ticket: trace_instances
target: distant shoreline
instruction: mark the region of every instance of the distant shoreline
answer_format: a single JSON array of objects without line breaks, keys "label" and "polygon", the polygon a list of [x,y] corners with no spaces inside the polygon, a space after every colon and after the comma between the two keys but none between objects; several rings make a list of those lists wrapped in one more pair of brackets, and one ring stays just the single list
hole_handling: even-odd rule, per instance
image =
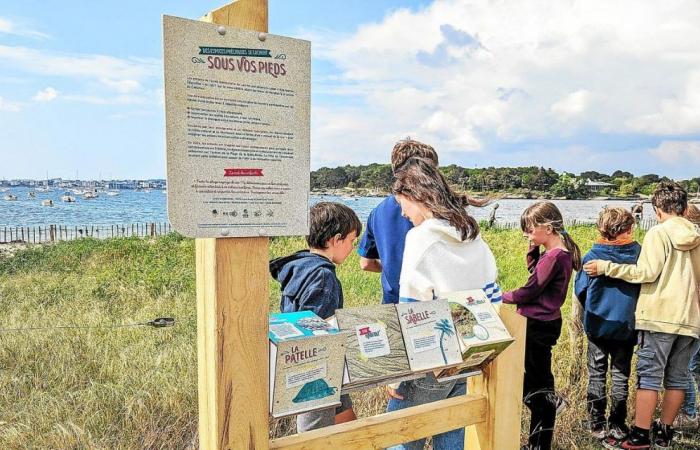
[{"label": "distant shoreline", "polygon": [[[579,197],[575,198],[557,197],[551,195],[547,193],[537,192],[533,192],[529,195],[525,194],[508,192],[488,192],[470,191],[468,195],[479,198],[492,198],[495,200],[525,200],[530,199],[535,200],[540,199],[563,200],[598,200],[627,201],[638,202],[640,201],[649,202],[649,197],[641,195],[627,197],[605,196]],[[363,189],[341,188],[343,189],[322,190],[324,191],[312,190],[310,195],[325,197],[323,196],[346,197],[385,197],[389,195],[389,192],[376,189]]]}]

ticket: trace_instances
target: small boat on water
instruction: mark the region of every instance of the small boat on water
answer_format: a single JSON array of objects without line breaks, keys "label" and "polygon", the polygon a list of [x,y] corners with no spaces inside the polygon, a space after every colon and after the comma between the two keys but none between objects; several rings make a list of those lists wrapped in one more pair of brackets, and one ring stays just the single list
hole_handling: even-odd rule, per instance
[{"label": "small boat on water", "polygon": [[17,200],[17,196],[12,194],[8,194],[4,196],[4,199],[7,201],[15,201]]},{"label": "small boat on water", "polygon": [[28,193],[28,197],[30,198],[34,198],[36,197],[36,193],[33,191],[29,191]]},{"label": "small boat on water", "polygon": [[110,196],[118,196],[120,195],[119,191],[107,191],[107,195]]},{"label": "small boat on water", "polygon": [[98,198],[99,194],[95,191],[87,191],[83,194],[83,198],[86,199],[94,199]]},{"label": "small boat on water", "polygon": [[65,193],[62,197],[61,195],[61,200],[64,202],[73,203],[71,202],[76,202],[76,198],[75,197],[70,195],[67,193]]},{"label": "small boat on water", "polygon": [[72,189],[72,193],[76,195],[82,195],[86,192],[84,190],[78,189]]},{"label": "small boat on water", "polygon": [[42,200],[42,206],[46,206],[50,207],[54,206],[53,201],[50,199],[49,199]]}]

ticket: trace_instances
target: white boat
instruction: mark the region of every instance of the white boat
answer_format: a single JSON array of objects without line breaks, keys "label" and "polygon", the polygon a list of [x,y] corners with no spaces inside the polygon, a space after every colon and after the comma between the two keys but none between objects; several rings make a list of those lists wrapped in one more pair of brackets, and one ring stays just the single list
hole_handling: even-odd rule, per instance
[{"label": "white boat", "polygon": [[64,202],[69,202],[67,203],[76,202],[76,198],[66,193],[62,197],[61,195],[61,200]]},{"label": "white boat", "polygon": [[118,196],[121,194],[117,191],[107,191],[107,195],[110,196]]},{"label": "white boat", "polygon": [[78,189],[72,189],[72,193],[76,195],[82,195],[86,192],[84,190]]},{"label": "white boat", "polygon": [[0,192],[7,192],[9,189],[10,188],[0,188]]},{"label": "white boat", "polygon": [[16,201],[18,197],[12,194],[8,194],[4,196],[4,199],[8,201]]},{"label": "white boat", "polygon": [[42,200],[42,206],[46,206],[50,207],[54,206],[53,201],[50,199],[44,199],[46,200]]},{"label": "white boat", "polygon": [[88,191],[83,194],[83,198],[86,199],[94,199],[98,198],[99,194],[95,191]]}]

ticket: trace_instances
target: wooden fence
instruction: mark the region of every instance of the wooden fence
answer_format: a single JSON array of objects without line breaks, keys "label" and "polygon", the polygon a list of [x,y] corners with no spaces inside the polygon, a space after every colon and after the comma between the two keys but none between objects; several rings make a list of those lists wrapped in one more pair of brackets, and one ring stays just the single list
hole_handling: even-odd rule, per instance
[{"label": "wooden fence", "polygon": [[[503,229],[509,229],[520,228],[520,221],[502,221],[496,220],[493,226],[494,228]],[[565,227],[574,226],[594,226],[596,221],[588,220],[581,220],[574,219],[570,220],[565,220]],[[637,223],[637,227],[644,230],[648,230],[652,227],[658,223],[655,219],[642,219]]]},{"label": "wooden fence", "polygon": [[73,226],[53,225],[26,227],[0,227],[0,243],[18,242],[35,243],[45,243],[78,239],[87,237],[100,238],[127,237],[135,236],[140,237],[151,237],[163,235],[173,232],[171,226],[168,222],[148,222],[144,223],[138,223],[114,225],[93,225]]}]

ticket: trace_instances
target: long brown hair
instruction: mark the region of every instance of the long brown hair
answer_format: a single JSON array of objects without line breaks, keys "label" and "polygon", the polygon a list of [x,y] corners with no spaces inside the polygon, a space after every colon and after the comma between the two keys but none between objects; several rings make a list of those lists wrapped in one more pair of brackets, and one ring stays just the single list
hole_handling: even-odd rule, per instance
[{"label": "long brown hair", "polygon": [[422,204],[430,210],[434,217],[446,220],[460,232],[462,240],[473,240],[479,235],[479,226],[475,219],[468,214],[465,208],[467,200],[453,191],[435,165],[422,158],[409,158],[395,174],[395,180],[391,192],[396,195],[402,195],[414,201]]},{"label": "long brown hair", "polygon": [[439,165],[438,155],[434,148],[428,144],[407,137],[407,138],[397,142],[393,148],[391,154],[392,173],[398,171],[409,159],[414,157],[425,158],[435,166]]},{"label": "long brown hair", "polygon": [[560,211],[552,202],[546,201],[539,201],[527,207],[521,216],[521,228],[524,232],[528,232],[533,228],[537,226],[551,226],[553,232],[559,235],[563,242],[565,247],[572,257],[573,266],[574,270],[579,271],[582,267],[580,249],[565,229],[563,218]]}]

